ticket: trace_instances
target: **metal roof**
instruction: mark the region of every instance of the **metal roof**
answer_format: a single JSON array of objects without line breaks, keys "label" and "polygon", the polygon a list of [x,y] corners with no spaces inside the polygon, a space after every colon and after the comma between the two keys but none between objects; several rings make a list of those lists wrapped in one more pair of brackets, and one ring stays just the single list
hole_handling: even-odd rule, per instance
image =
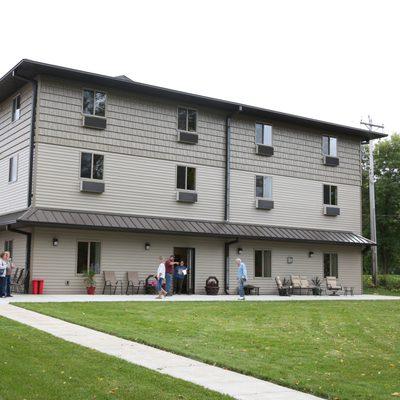
[{"label": "metal roof", "polygon": [[365,129],[357,128],[299,116],[295,115],[218,99],[184,92],[136,82],[122,75],[115,77],[107,76],[74,69],[23,59],[0,79],[0,102],[6,99],[23,86],[25,82],[13,76],[14,72],[27,78],[31,79],[41,74],[62,78],[81,81],[95,85],[100,85],[112,88],[131,91],[137,93],[164,98],[186,103],[191,103],[222,110],[227,113],[232,113],[241,109],[241,113],[247,115],[268,120],[272,122],[276,121],[319,130],[325,132],[341,133],[345,134],[354,135],[366,140],[373,138],[381,138],[388,135],[378,132],[371,132]]},{"label": "metal roof", "polygon": [[8,218],[3,218],[7,223],[19,226],[51,226],[84,229],[123,231],[146,233],[171,234],[227,238],[233,238],[276,241],[344,245],[358,245],[365,246],[374,245],[375,243],[353,232],[290,227],[271,226],[210,221],[147,216],[101,213],[84,211],[37,208],[31,208],[26,211]]}]

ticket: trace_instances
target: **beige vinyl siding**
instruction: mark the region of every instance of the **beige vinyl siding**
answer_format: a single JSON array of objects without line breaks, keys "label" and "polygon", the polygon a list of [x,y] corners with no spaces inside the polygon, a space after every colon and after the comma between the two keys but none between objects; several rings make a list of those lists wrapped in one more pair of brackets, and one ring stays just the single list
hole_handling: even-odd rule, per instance
[{"label": "beige vinyl siding", "polygon": [[[362,257],[360,247],[342,246],[334,246],[307,244],[300,244],[282,243],[259,241],[241,241],[231,247],[231,260],[229,273],[230,293],[236,293],[237,284],[236,275],[237,269],[233,262],[234,258],[237,257],[237,247],[243,248],[243,253],[239,256],[247,266],[248,275],[249,279],[248,283],[260,287],[260,294],[277,294],[275,279],[276,276],[290,278],[290,275],[297,275],[306,276],[309,280],[317,276],[323,279],[323,254],[331,252],[338,254],[338,267],[339,281],[345,286],[351,286],[355,288],[355,294],[362,294]],[[254,277],[254,250],[271,250],[272,271],[271,278],[264,278]],[[293,263],[288,265],[287,261],[287,257],[293,257]],[[310,251],[315,252],[311,258],[308,256]]]},{"label": "beige vinyl siding", "polygon": [[[3,193],[0,197],[0,215],[23,209],[27,206],[28,179],[29,169],[29,150],[30,142],[32,90],[30,85],[26,85],[20,90],[0,104],[0,193]],[[16,155],[18,158],[18,174],[17,181],[12,183],[8,183],[9,171],[9,158]],[[14,97],[19,94],[21,95],[21,111],[20,118],[12,123],[12,105]]]},{"label": "beige vinyl siding", "polygon": [[13,242],[13,261],[16,265],[16,267],[25,268],[26,256],[26,236],[21,234],[16,233],[7,231],[0,231],[0,251],[4,251],[5,241],[12,240]]},{"label": "beige vinyl siding", "polygon": [[17,157],[18,161],[17,172],[17,181],[13,182],[9,182],[9,160],[11,156],[5,157],[0,160],[0,215],[10,213],[14,211],[22,210],[27,207],[28,179],[29,173],[29,146],[17,152],[11,154]]},{"label": "beige vinyl siding", "polygon": [[38,147],[38,153],[36,187],[36,206],[133,214],[165,216],[186,218],[219,220],[223,219],[224,195],[224,169],[190,163],[190,165],[196,167],[196,188],[198,195],[198,202],[194,204],[180,203],[176,201],[176,162],[110,153],[104,154],[104,172],[105,192],[101,194],[84,193],[80,192],[80,149],[45,144],[41,143]]},{"label": "beige vinyl siding", "polygon": [[88,84],[57,80],[49,77],[42,77],[41,82],[39,129],[39,142],[48,143],[144,157],[222,167],[224,166],[224,118],[223,114],[205,109],[194,107],[198,110],[197,131],[199,135],[199,143],[193,146],[177,142],[177,109],[179,105],[187,105],[162,101],[155,98],[144,97],[133,93],[117,91],[99,87],[94,88],[107,92],[106,112],[107,122],[107,129],[99,131],[94,129],[90,129],[82,127],[82,91]]},{"label": "beige vinyl siding", "polygon": [[[356,137],[335,134],[277,123],[272,123],[273,128],[272,141],[275,154],[271,157],[264,157],[256,154],[255,135],[255,120],[246,119],[240,117],[233,120],[232,141],[232,168],[245,171],[294,177],[320,181],[328,180],[334,183],[341,183],[361,186],[360,139]],[[326,134],[337,137],[338,156],[341,163],[336,167],[329,167],[322,164],[322,136]]]},{"label": "beige vinyl siding", "polygon": [[[166,257],[173,253],[173,247],[194,247],[196,254],[196,278],[195,291],[199,294],[204,294],[205,282],[208,276],[215,275],[223,283],[223,271],[224,249],[223,242],[219,240],[183,236],[149,235],[127,233],[36,228],[34,236],[32,279],[45,279],[45,293],[84,293],[83,277],[76,274],[77,241],[101,241],[101,270],[115,271],[117,278],[124,280],[124,289],[126,289],[126,271],[139,271],[139,278],[144,280],[149,274],[155,274],[158,266],[158,259],[160,255]],[[103,287],[103,273],[96,277],[99,293]],[[52,242],[53,238],[57,238],[59,242],[59,247],[53,247]],[[151,244],[150,250],[146,251],[145,246],[146,241]],[[70,285],[65,285],[68,280]]]},{"label": "beige vinyl siding", "polygon": [[272,177],[272,189],[274,205],[274,210],[260,210],[255,207],[255,173],[233,170],[231,176],[231,222],[241,222],[272,225],[340,230],[348,230],[357,233],[361,233],[360,187],[355,185],[338,184],[338,205],[341,211],[341,215],[333,217],[323,215],[323,183],[334,183],[330,181],[321,182],[309,179],[289,177],[267,174]]}]

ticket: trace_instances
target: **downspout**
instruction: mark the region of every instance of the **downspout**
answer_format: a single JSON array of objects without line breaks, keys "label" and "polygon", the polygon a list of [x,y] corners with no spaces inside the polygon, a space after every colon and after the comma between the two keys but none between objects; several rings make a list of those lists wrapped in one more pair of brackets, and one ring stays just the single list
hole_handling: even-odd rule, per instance
[{"label": "downspout", "polygon": [[26,275],[24,285],[24,289],[25,293],[29,293],[30,276],[31,258],[32,237],[32,233],[17,229],[15,229],[11,228],[9,224],[7,227],[7,231],[8,231],[24,235],[26,236],[26,256],[25,265]]},{"label": "downspout", "polygon": [[224,267],[224,290],[225,294],[229,294],[229,265],[230,249],[230,245],[231,245],[238,242],[239,240],[238,238],[234,240],[229,242],[225,242],[224,262],[225,262]]},{"label": "downspout", "polygon": [[37,102],[38,86],[38,82],[33,79],[29,79],[17,74],[15,69],[12,74],[15,78],[19,79],[32,84],[32,99],[31,116],[30,139],[29,167],[28,178],[27,208],[28,208],[32,205],[33,189],[33,165],[34,161],[35,141],[36,118]]}]

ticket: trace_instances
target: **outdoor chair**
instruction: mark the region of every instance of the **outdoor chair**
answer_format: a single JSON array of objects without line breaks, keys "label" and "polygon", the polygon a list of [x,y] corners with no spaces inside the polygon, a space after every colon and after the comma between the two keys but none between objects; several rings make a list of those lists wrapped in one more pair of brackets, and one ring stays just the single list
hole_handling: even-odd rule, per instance
[{"label": "outdoor chair", "polygon": [[296,276],[292,275],[290,277],[292,289],[293,295],[295,290],[298,290],[300,295],[302,294],[302,292],[300,276]]},{"label": "outdoor chair", "polygon": [[16,283],[17,279],[18,279],[19,275],[20,268],[18,267],[17,267],[12,275],[11,280],[11,284]]},{"label": "outdoor chair", "polygon": [[300,292],[305,291],[306,294],[309,294],[315,287],[315,286],[310,284],[309,280],[304,276],[300,276],[300,281],[301,287]]},{"label": "outdoor chair", "polygon": [[15,293],[24,293],[25,289],[25,271],[22,267],[20,270],[18,267],[15,273],[11,282],[11,291]]},{"label": "outdoor chair", "polygon": [[137,271],[130,271],[128,272],[127,273],[127,285],[126,294],[128,294],[130,287],[133,295],[133,293],[135,289],[136,286],[137,288],[136,294],[138,294],[141,286],[144,287],[144,280],[139,280],[139,276]]},{"label": "outdoor chair", "polygon": [[122,281],[116,279],[115,272],[113,271],[103,271],[104,277],[104,283],[103,294],[104,294],[107,287],[109,287],[111,295],[112,289],[114,289],[113,294],[116,294],[116,291],[119,286],[121,290],[121,295],[123,291],[122,285]]},{"label": "outdoor chair", "polygon": [[290,296],[291,294],[291,292],[292,286],[284,284],[282,282],[279,276],[276,276],[275,280],[277,287],[279,295],[280,296]]},{"label": "outdoor chair", "polygon": [[326,290],[331,292],[331,296],[336,296],[339,294],[337,292],[344,289],[343,288],[342,285],[337,283],[337,278],[332,276],[328,276],[327,278],[326,276]]}]

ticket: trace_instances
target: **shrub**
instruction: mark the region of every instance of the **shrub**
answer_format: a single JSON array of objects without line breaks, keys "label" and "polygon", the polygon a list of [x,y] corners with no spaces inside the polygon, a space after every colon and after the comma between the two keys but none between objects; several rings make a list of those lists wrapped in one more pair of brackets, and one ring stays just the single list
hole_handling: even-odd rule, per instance
[{"label": "shrub", "polygon": [[[378,275],[378,285],[376,286],[390,290],[400,290],[400,275]],[[373,288],[374,286],[372,282],[372,276],[370,275],[363,275],[363,284],[365,288]]]}]

